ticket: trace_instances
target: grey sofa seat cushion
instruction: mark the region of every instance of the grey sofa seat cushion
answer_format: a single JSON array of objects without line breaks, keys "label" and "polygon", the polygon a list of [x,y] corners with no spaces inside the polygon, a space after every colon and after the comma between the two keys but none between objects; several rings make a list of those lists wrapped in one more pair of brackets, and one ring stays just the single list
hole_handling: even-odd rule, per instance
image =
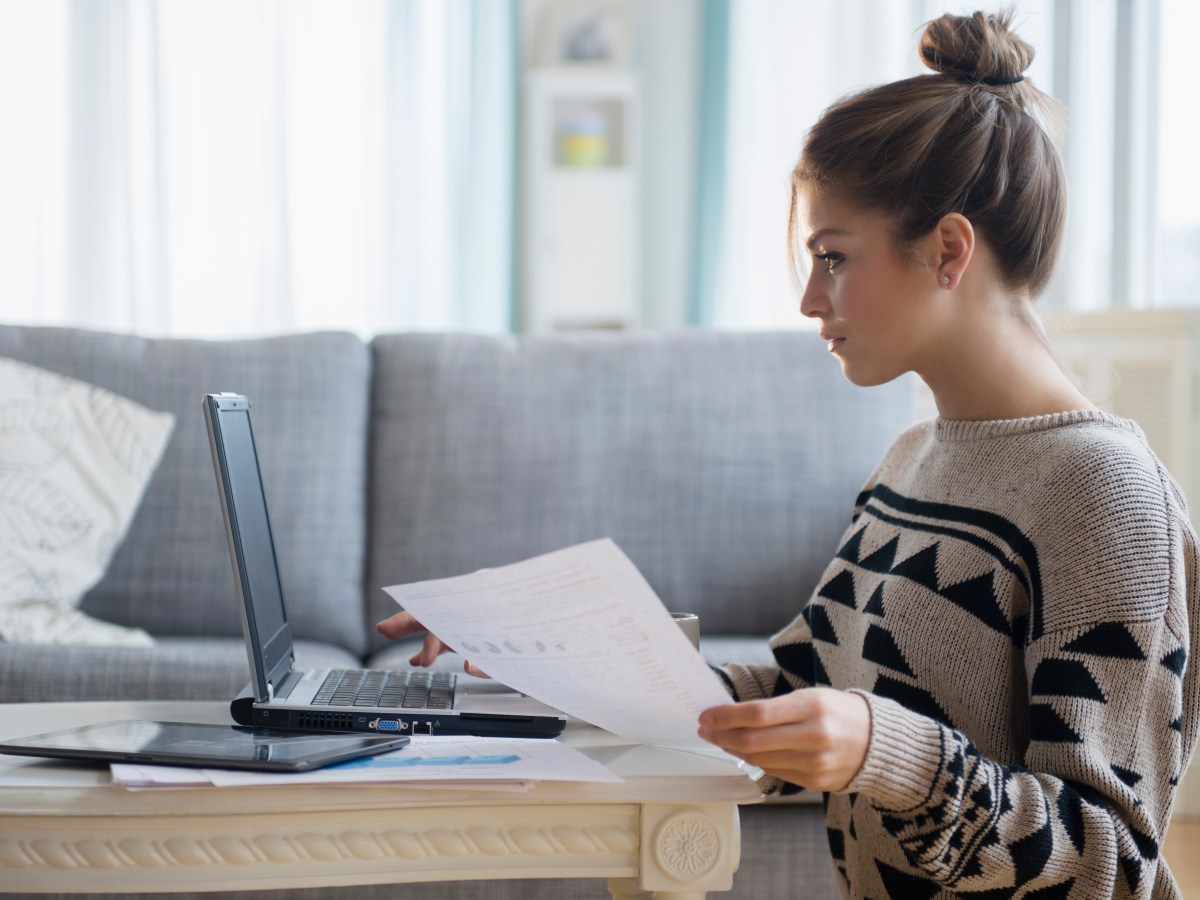
[{"label": "grey sofa seat cushion", "polygon": [[[9,643],[0,654],[0,702],[55,702],[105,700],[229,700],[249,681],[249,664],[241,638],[167,638],[148,648],[77,646],[44,647]],[[309,641],[296,642],[297,667],[357,667],[359,660],[340,647]]]},{"label": "grey sofa seat cushion", "polygon": [[135,518],[104,579],[84,600],[83,610],[104,620],[143,627],[155,635],[240,635],[239,616],[200,400],[205,392],[230,391],[248,394],[254,406],[254,421],[294,636],[336,643],[358,654],[365,649],[362,601],[365,471],[370,359],[367,346],[353,334],[323,333],[238,341],[151,339],[74,329],[0,326],[0,354],[100,385],[154,409],[176,414],[176,428]]},{"label": "grey sofa seat cushion", "polygon": [[591,538],[612,537],[639,567],[668,608],[699,612],[704,635],[770,633],[785,625],[806,601],[848,522],[855,496],[893,438],[912,421],[912,384],[905,381],[867,390],[848,385],[813,333],[685,333],[498,337],[405,334],[378,337],[373,341],[374,365],[367,599],[370,622],[396,611],[382,585],[447,576],[511,562]]},{"label": "grey sofa seat cushion", "polygon": [[706,661],[711,665],[718,666],[731,662],[772,666],[776,664],[766,638],[758,636],[712,635],[707,637],[702,637],[700,650]]}]

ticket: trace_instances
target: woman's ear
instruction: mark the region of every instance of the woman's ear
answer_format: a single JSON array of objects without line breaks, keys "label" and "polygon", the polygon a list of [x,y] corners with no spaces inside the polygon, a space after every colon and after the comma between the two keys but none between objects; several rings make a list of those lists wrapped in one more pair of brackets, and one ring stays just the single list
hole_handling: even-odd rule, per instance
[{"label": "woman's ear", "polygon": [[971,261],[975,245],[975,236],[973,227],[966,217],[958,213],[949,213],[938,222],[931,236],[936,275],[938,287],[947,290],[952,290],[959,284]]}]

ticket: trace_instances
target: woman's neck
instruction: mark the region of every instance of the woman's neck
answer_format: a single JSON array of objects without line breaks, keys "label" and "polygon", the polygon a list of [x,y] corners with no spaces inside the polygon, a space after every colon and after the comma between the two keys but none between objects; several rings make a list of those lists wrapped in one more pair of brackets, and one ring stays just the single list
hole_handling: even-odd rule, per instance
[{"label": "woman's neck", "polygon": [[1096,408],[1063,371],[1034,325],[1022,319],[1011,304],[991,305],[993,312],[958,329],[936,361],[918,372],[933,392],[939,413],[943,418],[959,420],[989,420],[1022,418],[1074,410]]}]

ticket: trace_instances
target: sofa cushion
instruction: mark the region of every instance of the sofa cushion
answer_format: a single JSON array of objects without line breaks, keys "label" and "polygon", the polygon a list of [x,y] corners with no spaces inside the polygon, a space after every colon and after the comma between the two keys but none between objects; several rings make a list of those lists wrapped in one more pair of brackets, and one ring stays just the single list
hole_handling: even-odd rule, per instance
[{"label": "sofa cushion", "polygon": [[253,402],[255,430],[294,636],[335,643],[357,654],[365,648],[362,593],[366,433],[370,357],[366,345],[353,334],[327,333],[231,341],[152,339],[67,328],[0,326],[0,354],[90,382],[176,417],[175,431],[135,518],[104,579],[84,599],[81,609],[106,621],[144,628],[156,636],[239,636],[240,621],[201,404],[204,392],[244,392]]},{"label": "sofa cushion", "polygon": [[175,419],[99,387],[11,359],[0,357],[0,640],[40,643],[151,644],[148,633],[96,620],[75,609],[85,593],[98,583],[127,529],[169,438]]},{"label": "sofa cushion", "polygon": [[[249,680],[249,666],[242,639],[233,637],[217,638],[169,637],[160,639],[151,647],[60,646],[47,653],[47,648],[30,645],[6,645],[0,656],[0,702],[53,702],[107,700],[230,700]],[[311,641],[296,641],[297,666],[304,668],[357,666],[358,660],[342,648]]]},{"label": "sofa cushion", "polygon": [[397,607],[381,589],[384,585],[447,576],[511,562],[595,538],[610,536],[627,553],[670,609],[698,612],[703,635],[770,633],[787,623],[807,599],[848,521],[857,493],[893,438],[913,420],[913,390],[908,380],[866,390],[849,385],[815,333],[746,333],[685,332],[501,337],[404,334],[380,336],[373,341],[374,364],[367,602],[373,619],[392,614]]}]

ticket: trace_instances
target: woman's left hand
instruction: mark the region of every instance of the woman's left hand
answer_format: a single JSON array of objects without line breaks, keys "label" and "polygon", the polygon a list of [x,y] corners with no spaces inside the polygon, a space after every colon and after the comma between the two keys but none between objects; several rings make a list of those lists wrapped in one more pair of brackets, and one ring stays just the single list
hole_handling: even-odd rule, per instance
[{"label": "woman's left hand", "polygon": [[773,698],[723,705],[705,710],[700,717],[699,736],[771,775],[806,788],[819,791],[837,791],[845,788],[857,773],[865,760],[871,733],[870,709],[865,699],[860,695],[830,688],[804,688]]}]

